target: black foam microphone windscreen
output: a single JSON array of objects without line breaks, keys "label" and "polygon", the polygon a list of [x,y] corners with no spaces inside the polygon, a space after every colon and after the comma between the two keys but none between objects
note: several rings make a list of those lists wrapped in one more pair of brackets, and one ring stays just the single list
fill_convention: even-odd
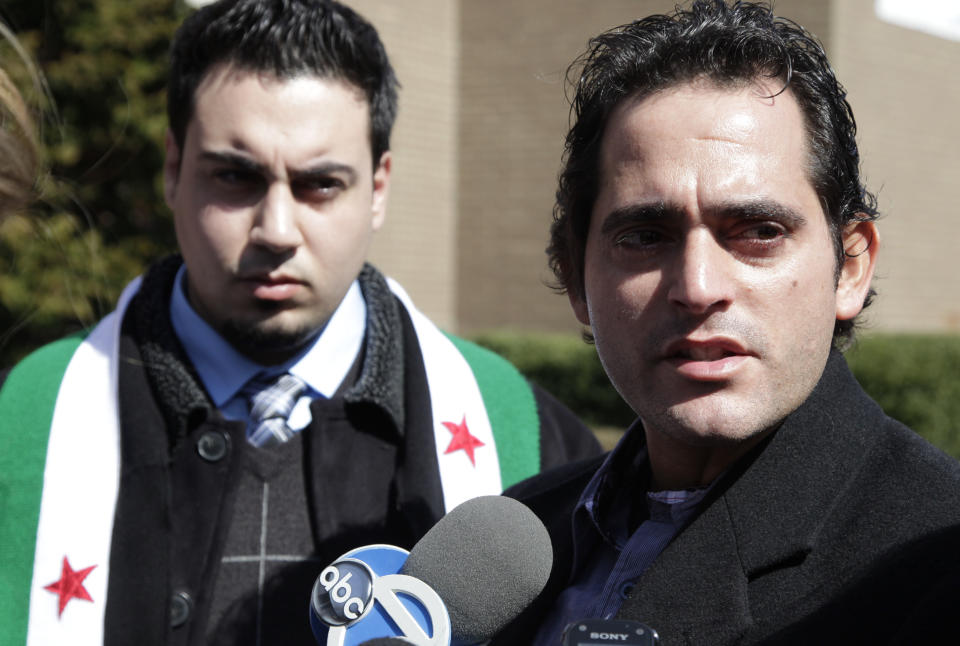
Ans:
[{"label": "black foam microphone windscreen", "polygon": [[484,496],[469,500],[450,511],[412,549],[401,572],[425,582],[441,596],[449,612],[454,643],[471,644],[489,640],[518,615],[544,588],[551,572],[553,558],[551,541],[545,527],[530,509],[518,501],[502,496]]}]

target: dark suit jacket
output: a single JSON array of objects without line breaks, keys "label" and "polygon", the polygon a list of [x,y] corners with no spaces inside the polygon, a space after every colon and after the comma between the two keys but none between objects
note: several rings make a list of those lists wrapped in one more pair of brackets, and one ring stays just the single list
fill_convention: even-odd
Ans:
[{"label": "dark suit jacket", "polygon": [[[642,621],[658,631],[662,644],[847,643],[960,643],[960,629],[954,615],[960,608],[960,465],[883,412],[858,386],[839,353],[833,353],[814,392],[773,434],[729,470],[708,496],[698,516],[671,542],[639,580],[617,617]],[[572,557],[571,512],[585,486],[602,461],[593,459],[537,475],[507,491],[531,507],[544,520],[554,542],[554,571],[543,593],[493,644],[528,644],[556,596],[569,582]]]}]

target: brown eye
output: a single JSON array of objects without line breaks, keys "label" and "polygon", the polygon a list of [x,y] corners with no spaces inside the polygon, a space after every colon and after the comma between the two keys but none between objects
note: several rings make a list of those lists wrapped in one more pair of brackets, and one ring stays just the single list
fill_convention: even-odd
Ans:
[{"label": "brown eye", "polygon": [[661,243],[666,239],[664,235],[661,231],[654,229],[631,229],[615,236],[614,243],[618,246],[637,248],[646,248]]},{"label": "brown eye", "polygon": [[769,224],[761,224],[748,228],[742,233],[742,237],[749,239],[762,240],[773,240],[783,235],[783,231],[778,225]]},{"label": "brown eye", "polygon": [[222,168],[214,171],[213,176],[218,183],[227,187],[248,188],[253,188],[259,186],[262,182],[260,176],[245,170],[232,168]]},{"label": "brown eye", "polygon": [[320,201],[332,199],[342,191],[345,187],[345,183],[335,177],[315,177],[317,178],[302,179],[298,180],[293,183],[293,192],[300,199],[311,201]]}]

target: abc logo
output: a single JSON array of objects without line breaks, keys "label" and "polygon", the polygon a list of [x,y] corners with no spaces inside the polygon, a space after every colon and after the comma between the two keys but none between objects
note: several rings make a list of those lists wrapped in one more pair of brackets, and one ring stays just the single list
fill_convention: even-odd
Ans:
[{"label": "abc logo", "polygon": [[340,626],[352,624],[361,618],[370,606],[373,599],[373,584],[374,574],[365,563],[354,559],[341,559],[323,570],[314,585],[311,597],[311,604],[318,617],[329,626]]}]

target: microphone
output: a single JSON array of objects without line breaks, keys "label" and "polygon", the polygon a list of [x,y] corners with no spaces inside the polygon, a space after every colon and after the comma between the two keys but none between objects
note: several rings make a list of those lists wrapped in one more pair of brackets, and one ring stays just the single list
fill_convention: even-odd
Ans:
[{"label": "microphone", "polygon": [[316,580],[310,602],[310,621],[318,644],[329,646],[357,646],[376,638],[401,637],[418,646],[464,646],[489,640],[519,614],[544,589],[552,567],[552,547],[546,529],[532,511],[518,501],[501,496],[486,496],[468,500],[444,516],[407,554],[403,549],[385,545],[372,545],[351,550],[325,569]]},{"label": "microphone", "polygon": [[444,517],[416,544],[401,571],[424,581],[439,594],[447,606],[456,644],[471,644],[489,640],[525,609],[545,587],[552,569],[553,553],[551,541],[546,529],[536,515],[519,501],[501,496],[486,496],[472,499],[457,507]]}]

